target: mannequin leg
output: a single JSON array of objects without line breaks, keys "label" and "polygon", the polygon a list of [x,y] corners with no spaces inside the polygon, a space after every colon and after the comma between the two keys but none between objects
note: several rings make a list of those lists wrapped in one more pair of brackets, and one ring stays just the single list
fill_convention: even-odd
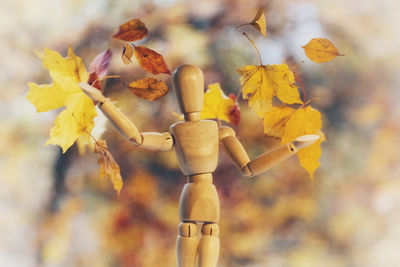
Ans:
[{"label": "mannequin leg", "polygon": [[204,223],[202,230],[202,237],[200,241],[198,254],[199,256],[199,267],[216,267],[218,259],[219,253],[219,249],[220,245],[218,235],[219,237],[219,229],[218,224],[214,223]]},{"label": "mannequin leg", "polygon": [[194,267],[195,259],[199,242],[197,235],[197,226],[195,222],[181,222],[179,226],[179,234],[177,240],[177,259],[178,267]]}]

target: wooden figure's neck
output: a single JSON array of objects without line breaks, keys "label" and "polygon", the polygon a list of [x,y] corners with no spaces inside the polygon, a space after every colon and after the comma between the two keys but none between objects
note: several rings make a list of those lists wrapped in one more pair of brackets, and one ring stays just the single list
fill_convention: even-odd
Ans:
[{"label": "wooden figure's neck", "polygon": [[200,119],[200,112],[191,112],[189,113],[184,113],[184,117],[185,121],[199,121]]}]

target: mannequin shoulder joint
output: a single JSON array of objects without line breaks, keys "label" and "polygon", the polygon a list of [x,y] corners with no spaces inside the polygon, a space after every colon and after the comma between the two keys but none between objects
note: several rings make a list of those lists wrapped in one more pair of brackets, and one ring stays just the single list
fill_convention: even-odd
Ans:
[{"label": "mannequin shoulder joint", "polygon": [[219,140],[221,141],[225,138],[229,136],[231,136],[235,137],[236,134],[234,130],[230,127],[226,126],[223,126],[219,128]]}]

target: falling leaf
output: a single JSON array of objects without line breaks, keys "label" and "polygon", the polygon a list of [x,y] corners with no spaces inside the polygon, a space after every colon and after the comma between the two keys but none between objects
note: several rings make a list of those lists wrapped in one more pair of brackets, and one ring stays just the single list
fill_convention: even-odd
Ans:
[{"label": "falling leaf", "polygon": [[108,70],[112,55],[111,49],[107,49],[96,56],[91,63],[89,67],[89,73],[94,73],[99,77],[101,78],[107,75]]},{"label": "falling leaf", "polygon": [[136,58],[141,66],[144,70],[153,74],[159,74],[161,73],[170,74],[170,72],[162,56],[153,50],[150,49],[142,46],[139,46],[134,48],[134,53]]},{"label": "falling leaf", "polygon": [[169,90],[168,86],[162,81],[160,81],[150,77],[142,79],[130,83],[129,86],[131,92],[140,97],[150,101],[153,101],[158,99],[165,95]]},{"label": "falling leaf", "polygon": [[99,140],[95,142],[94,152],[98,154],[99,160],[98,158],[98,163],[100,166],[100,178],[105,176],[110,179],[112,183],[119,196],[121,190],[123,186],[123,181],[120,172],[119,166],[108,149],[105,140]]},{"label": "falling leaf", "polygon": [[60,145],[64,154],[71,145],[76,141],[85,144],[90,144],[88,132],[89,134],[93,128],[94,124],[93,120],[96,115],[96,111],[93,101],[83,93],[78,84],[80,82],[87,82],[89,77],[85,67],[81,58],[75,55],[71,47],[69,47],[68,56],[64,58],[58,53],[47,48],[42,52],[36,52],[37,56],[42,60],[44,67],[48,69],[53,80],[52,84],[38,85],[34,83],[28,83],[30,89],[26,98],[36,107],[37,112],[44,112],[64,106],[67,108],[59,114],[55,121],[55,123],[50,132],[50,139],[45,143],[48,144]]},{"label": "falling leaf", "polygon": [[283,131],[284,132],[281,140],[281,144],[285,144],[294,141],[298,137],[303,135],[312,134],[316,134],[321,136],[321,138],[313,144],[305,148],[299,150],[297,154],[299,158],[301,164],[309,173],[312,180],[313,178],[314,171],[318,168],[319,164],[319,159],[321,155],[321,148],[320,146],[321,142],[325,140],[325,136],[321,131],[322,122],[320,112],[310,106],[298,109],[293,113],[287,121]]},{"label": "falling leaf", "polygon": [[342,56],[344,55],[340,54],[336,47],[327,39],[323,38],[314,38],[309,41],[305,46],[302,46],[308,58],[313,61],[317,63],[321,63],[329,61],[333,59],[337,56]]},{"label": "falling leaf", "polygon": [[133,42],[139,40],[140,40],[147,36],[148,31],[144,23],[138,19],[133,19],[119,26],[119,31],[111,37],[113,37],[113,38],[129,42]]},{"label": "falling leaf", "polygon": [[250,24],[254,27],[265,37],[266,37],[266,21],[264,13],[263,8],[259,8],[256,15]]},{"label": "falling leaf", "polygon": [[245,23],[238,26],[235,28],[237,29],[241,27],[246,25],[250,25],[257,29],[265,38],[266,36],[266,22],[265,15],[263,9],[264,8],[259,8],[256,15],[250,23]]},{"label": "falling leaf", "polygon": [[96,56],[91,63],[89,67],[89,77],[87,83],[101,91],[102,89],[101,79],[106,75],[107,75],[108,70],[111,59],[112,53],[110,49],[107,49]]},{"label": "falling leaf", "polygon": [[100,79],[96,73],[94,72],[93,72],[89,74],[89,77],[87,83],[101,91],[102,91],[102,85]]},{"label": "falling leaf", "polygon": [[266,65],[258,66],[250,65],[239,68],[237,72],[241,75],[240,80],[244,99],[249,99],[249,106],[252,107],[259,117],[263,118],[265,113],[272,109],[272,101],[274,94],[284,103],[291,104],[302,103],[295,81],[293,73],[286,64],[281,64],[279,65]]},{"label": "falling leaf", "polygon": [[[237,118],[232,117],[231,113],[232,109],[236,106],[235,100],[231,98],[226,96],[220,87],[219,83],[209,84],[207,90],[204,95],[203,105],[203,109],[201,113],[201,119],[207,119],[218,118],[218,119],[233,123],[234,122],[236,123]],[[240,118],[240,112],[239,114],[239,120]]]},{"label": "falling leaf", "polygon": [[264,124],[264,133],[268,136],[274,137],[277,138],[282,138],[286,124],[290,117],[295,111],[295,109],[285,106],[281,106],[283,107],[273,107],[270,111],[265,114],[264,119],[263,126]]},{"label": "falling leaf", "polygon": [[124,64],[128,64],[132,63],[131,59],[133,55],[133,50],[131,45],[130,44],[126,44],[123,49],[122,56],[122,60]]}]

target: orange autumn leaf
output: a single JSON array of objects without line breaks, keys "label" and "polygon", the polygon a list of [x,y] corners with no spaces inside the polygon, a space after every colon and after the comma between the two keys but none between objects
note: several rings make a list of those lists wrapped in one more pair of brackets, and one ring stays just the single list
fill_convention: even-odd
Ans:
[{"label": "orange autumn leaf", "polygon": [[156,52],[155,51],[143,46],[139,46],[134,48],[134,53],[136,58],[141,66],[144,70],[153,74],[159,74],[161,73],[170,74],[170,71],[167,66],[162,56]]},{"label": "orange autumn leaf", "polygon": [[144,23],[138,19],[133,19],[119,26],[119,31],[111,37],[113,37],[113,38],[129,42],[140,40],[147,36],[148,31]]},{"label": "orange autumn leaf", "polygon": [[150,77],[142,79],[130,83],[129,86],[131,92],[140,97],[150,101],[153,101],[158,99],[165,95],[169,90],[168,86],[162,81],[160,81]]},{"label": "orange autumn leaf", "polygon": [[327,62],[333,59],[337,56],[342,56],[344,55],[340,54],[336,47],[327,39],[323,38],[314,38],[309,41],[305,46],[302,46],[305,52],[307,57],[311,60],[317,63],[322,63]]},{"label": "orange autumn leaf", "polygon": [[131,59],[133,55],[133,50],[131,45],[130,44],[126,44],[123,49],[122,54],[122,60],[124,64],[128,64],[132,63]]},{"label": "orange autumn leaf", "polygon": [[95,142],[94,152],[98,154],[99,158],[98,163],[100,166],[100,177],[105,176],[110,179],[112,183],[119,196],[121,190],[123,186],[123,181],[120,172],[119,166],[108,149],[105,140],[99,140]]}]

